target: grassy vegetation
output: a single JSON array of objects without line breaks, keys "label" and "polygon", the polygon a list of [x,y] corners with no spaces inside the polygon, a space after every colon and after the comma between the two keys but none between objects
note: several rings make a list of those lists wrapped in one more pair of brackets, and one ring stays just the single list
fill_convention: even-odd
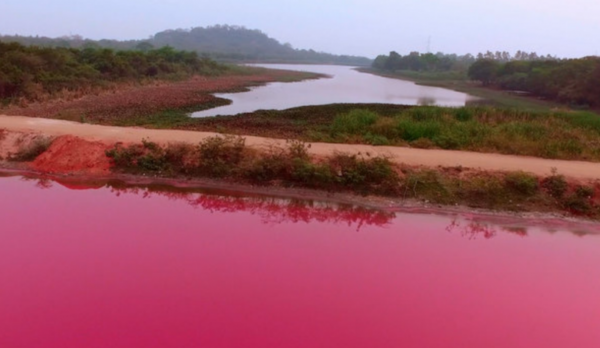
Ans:
[{"label": "grassy vegetation", "polygon": [[465,172],[460,168],[449,168],[442,170],[417,169],[408,167],[395,167],[387,158],[338,154],[317,161],[309,155],[305,143],[292,141],[284,148],[273,148],[265,153],[259,153],[245,146],[243,138],[229,136],[208,138],[197,146],[178,144],[162,146],[147,141],[126,147],[117,145],[106,153],[114,162],[114,170],[130,173],[172,177],[177,176],[218,178],[232,181],[257,185],[277,185],[318,189],[338,192],[343,191],[361,194],[372,194],[403,198],[414,198],[437,204],[452,205],[457,204],[480,208],[516,211],[561,211],[594,218],[600,218],[600,207],[595,187],[569,184],[564,177],[555,173],[545,178],[538,178],[526,173],[495,173]]},{"label": "grassy vegetation", "polygon": [[600,117],[594,113],[579,111],[553,111],[539,112],[487,107],[448,108],[425,106],[416,107],[376,104],[336,104],[332,105],[303,107],[279,111],[263,111],[237,116],[192,119],[182,112],[161,113],[121,124],[151,127],[189,129],[243,135],[255,135],[308,141],[350,143],[363,143],[377,145],[410,146],[420,148],[435,148],[531,156],[558,159],[600,161]]},{"label": "grassy vegetation", "polygon": [[324,139],[347,142],[352,140],[380,145],[389,144],[410,144],[416,147],[436,147],[440,148],[532,156],[549,158],[591,160],[600,161],[600,117],[592,113],[580,112],[525,112],[517,110],[504,110],[489,108],[461,108],[419,107],[408,109],[391,117],[380,116],[368,110],[355,110],[349,113],[340,115],[333,120],[328,133],[322,133]]}]

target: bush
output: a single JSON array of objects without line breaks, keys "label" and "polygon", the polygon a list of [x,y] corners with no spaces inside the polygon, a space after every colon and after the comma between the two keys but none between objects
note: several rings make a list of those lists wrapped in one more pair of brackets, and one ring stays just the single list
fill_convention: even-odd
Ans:
[{"label": "bush", "polygon": [[232,136],[216,136],[208,138],[201,142],[198,148],[199,161],[198,170],[198,174],[214,177],[218,177],[231,175],[244,158],[245,144],[245,138]]},{"label": "bush", "polygon": [[593,187],[583,186],[578,186],[575,190],[575,195],[580,198],[590,199],[591,198],[594,196],[594,191],[595,191]]},{"label": "bush", "polygon": [[112,159],[113,164],[117,167],[125,170],[135,172],[139,171],[148,172],[159,172],[172,171],[172,166],[171,162],[166,155],[166,150],[157,144],[143,139],[141,145],[132,145],[128,147],[124,147],[120,144],[116,144],[112,149],[106,151],[106,156]]},{"label": "bush", "polygon": [[562,198],[566,192],[568,186],[564,176],[560,175],[553,174],[552,176],[545,178],[542,182],[542,186],[553,198],[558,199]]},{"label": "bush", "polygon": [[589,215],[592,211],[593,207],[589,200],[585,198],[581,197],[576,194],[572,194],[564,200],[564,207],[574,214],[581,215]]},{"label": "bush", "polygon": [[337,173],[337,180],[343,188],[354,190],[363,193],[373,193],[387,195],[392,195],[398,193],[400,180],[398,175],[389,159],[383,157],[365,158],[361,156],[344,154],[336,154],[329,160],[329,164],[333,171]]},{"label": "bush", "polygon": [[525,196],[531,196],[537,193],[538,189],[539,189],[538,180],[535,176],[522,172],[508,173],[504,179],[506,186],[513,191]]},{"label": "bush", "polygon": [[9,155],[8,160],[18,162],[27,162],[35,160],[38,156],[45,152],[51,145],[54,139],[48,138],[39,138],[34,140],[29,144],[19,149],[16,153]]}]

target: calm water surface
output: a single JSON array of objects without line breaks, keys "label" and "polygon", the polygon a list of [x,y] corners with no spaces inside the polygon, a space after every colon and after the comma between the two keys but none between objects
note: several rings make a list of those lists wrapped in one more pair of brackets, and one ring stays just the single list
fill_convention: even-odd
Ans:
[{"label": "calm water surface", "polygon": [[315,72],[332,76],[330,78],[291,83],[272,83],[265,86],[252,88],[250,92],[222,94],[216,94],[217,97],[231,100],[232,104],[204,111],[193,113],[192,117],[203,117],[221,115],[233,115],[241,113],[253,112],[262,109],[274,109],[279,110],[308,105],[323,105],[335,103],[380,103],[414,105],[464,106],[468,100],[475,99],[466,94],[436,87],[420,86],[412,82],[381,77],[356,71],[353,67],[321,65],[307,65],[266,64],[258,66],[276,69],[280,69]]},{"label": "calm water surface", "polygon": [[176,192],[154,192],[141,188],[114,188],[97,185],[95,190],[76,184],[25,180],[19,177],[0,177],[0,347],[14,348],[119,347],[213,347],[217,348],[320,347],[503,347],[600,347],[600,237],[592,234],[599,226],[557,226],[551,231],[514,222],[487,223],[472,216],[450,216],[380,212],[329,204],[245,196]]}]

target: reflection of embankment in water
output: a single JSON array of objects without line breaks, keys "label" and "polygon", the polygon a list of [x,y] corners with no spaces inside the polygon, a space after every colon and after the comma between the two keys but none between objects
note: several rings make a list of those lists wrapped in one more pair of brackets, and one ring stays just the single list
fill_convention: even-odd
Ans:
[{"label": "reflection of embankment in water", "polygon": [[160,184],[142,185],[134,185],[115,180],[93,181],[89,182],[31,177],[22,177],[23,180],[34,180],[37,188],[50,190],[55,182],[71,190],[98,189],[108,189],[118,197],[122,195],[137,195],[149,199],[155,196],[160,196],[175,201],[182,201],[195,208],[199,208],[209,212],[230,213],[244,212],[259,216],[263,223],[267,224],[324,222],[337,224],[342,222],[350,227],[356,226],[357,231],[366,226],[375,226],[384,227],[390,224],[395,217],[395,213],[352,205],[301,199],[290,199],[254,194],[238,193],[225,190],[175,187]]},{"label": "reflection of embankment in water", "polygon": [[306,200],[291,199],[263,196],[240,196],[213,194],[198,192],[189,192],[189,190],[162,190],[165,188],[141,187],[125,187],[111,186],[110,190],[118,196],[122,194],[133,194],[142,195],[146,198],[150,198],[154,195],[166,197],[171,200],[183,201],[193,207],[202,209],[211,212],[230,213],[244,212],[259,216],[264,224],[277,224],[290,222],[295,223],[303,222],[308,223],[313,222],[344,223],[350,226],[356,226],[357,232],[364,226],[376,226],[383,227],[389,224],[396,217],[394,213],[364,208],[364,207]]},{"label": "reflection of embankment in water", "polygon": [[[212,189],[193,187],[179,187],[163,184],[133,184],[118,180],[76,180],[55,178],[51,179],[32,176],[21,176],[22,180],[35,181],[35,187],[42,189],[51,189],[54,182],[71,190],[108,189],[118,197],[122,195],[140,195],[144,198],[150,199],[155,196],[165,197],[175,201],[182,201],[191,206],[211,212],[228,213],[244,212],[259,216],[264,224],[325,222],[330,223],[344,223],[350,226],[356,226],[357,231],[366,226],[390,227],[396,219],[396,226],[402,226],[402,218],[417,214],[426,214],[446,217],[451,221],[445,230],[451,233],[458,233],[469,239],[485,238],[490,239],[501,233],[509,233],[524,237],[529,236],[531,230],[541,231],[549,233],[569,232],[577,236],[600,236],[600,223],[588,221],[571,220],[563,218],[533,217],[524,217],[495,214],[482,214],[459,212],[449,212],[442,209],[409,209],[379,210],[356,205],[327,202],[305,199],[295,199],[276,197],[260,194],[250,194],[221,189]],[[15,175],[0,172],[0,178]]]},{"label": "reflection of embankment in water", "polygon": [[470,214],[463,214],[460,216],[455,216],[450,224],[446,227],[446,231],[453,233],[459,233],[464,237],[472,240],[480,238],[491,239],[503,232],[508,233],[522,237],[526,237],[530,235],[530,230],[540,231],[553,234],[560,232],[568,232],[579,237],[590,236],[600,236],[600,224],[596,223],[575,221],[553,218],[555,219],[540,219],[534,218],[528,219],[524,218],[500,216],[489,216]]}]

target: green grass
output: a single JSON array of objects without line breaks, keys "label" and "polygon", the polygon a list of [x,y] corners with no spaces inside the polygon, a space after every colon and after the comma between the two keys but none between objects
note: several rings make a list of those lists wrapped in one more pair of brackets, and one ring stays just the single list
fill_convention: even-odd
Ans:
[{"label": "green grass", "polygon": [[350,139],[361,143],[402,145],[407,143],[415,147],[426,148],[436,147],[443,149],[462,150],[520,155],[548,158],[600,161],[600,116],[587,112],[528,112],[512,109],[499,109],[487,107],[444,108],[440,107],[417,107],[404,110],[392,116],[380,116],[366,110],[356,110],[337,116],[331,123],[326,133],[330,141],[346,142]]}]

